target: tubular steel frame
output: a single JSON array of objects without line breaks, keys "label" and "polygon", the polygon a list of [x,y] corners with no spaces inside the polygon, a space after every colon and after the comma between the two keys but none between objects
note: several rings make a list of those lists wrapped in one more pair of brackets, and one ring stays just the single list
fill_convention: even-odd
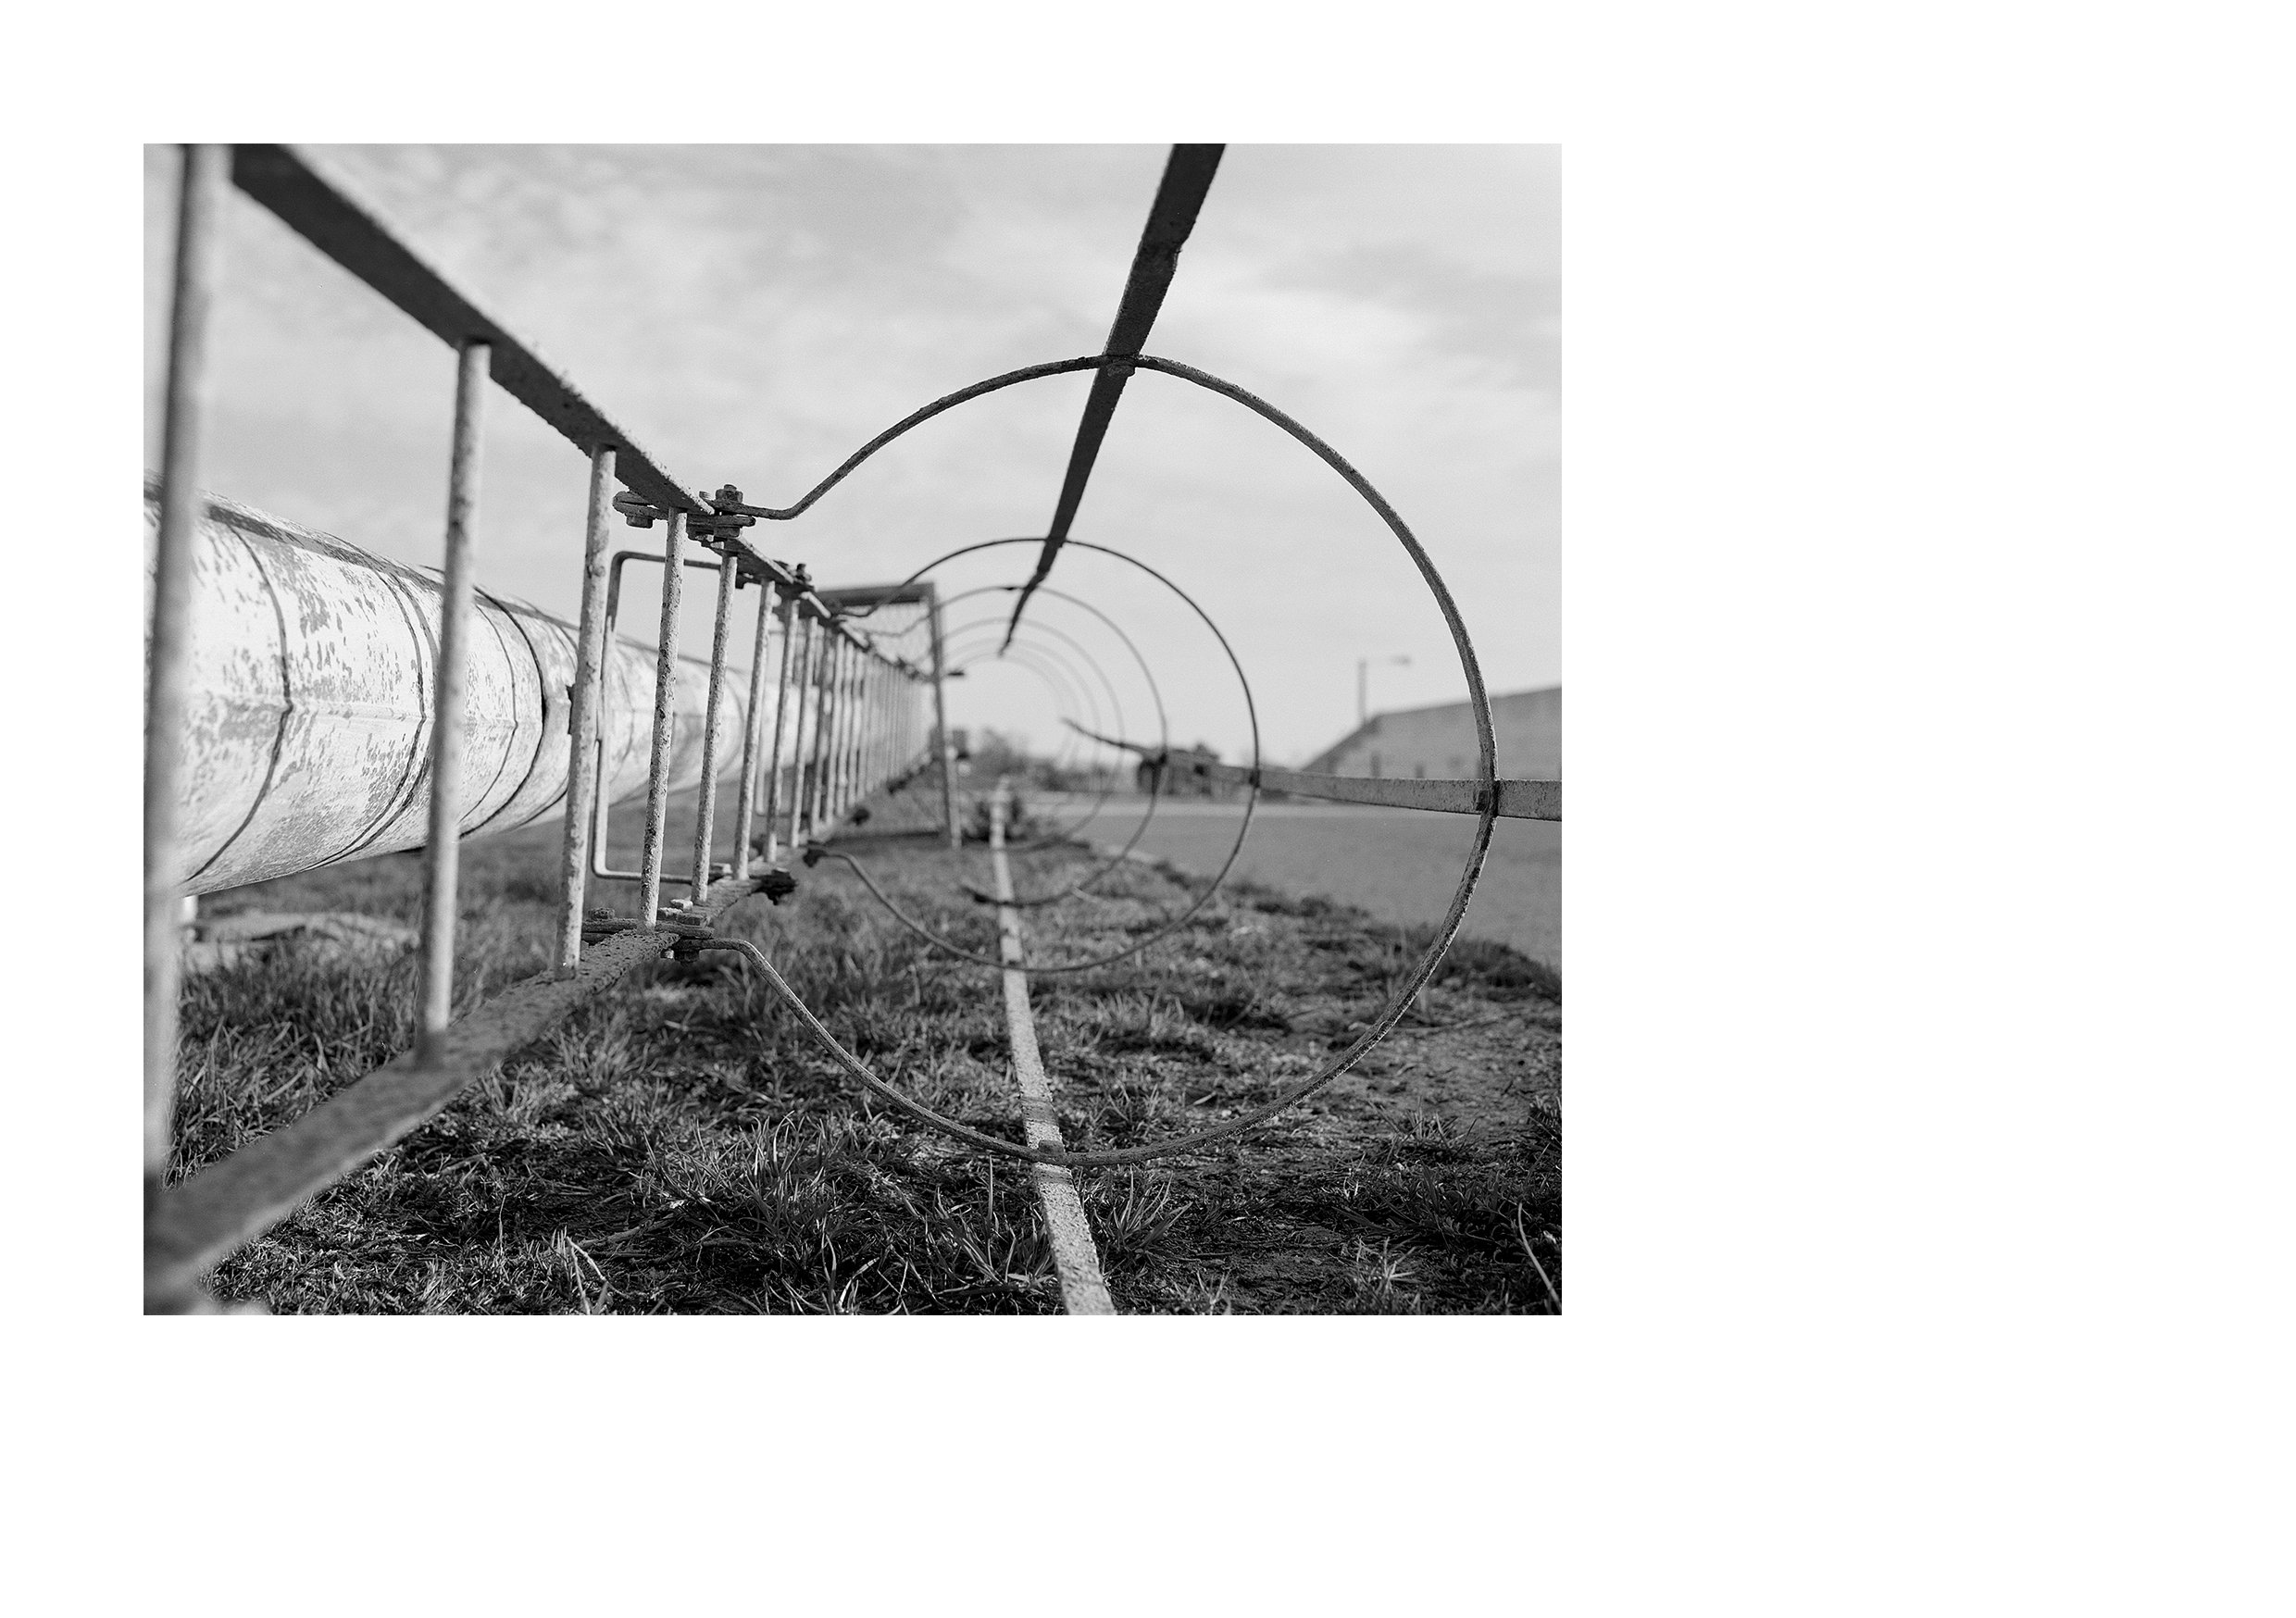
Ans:
[{"label": "tubular steel frame", "polygon": [[[892,716],[891,678],[938,678],[880,653],[814,594],[804,572],[761,556],[738,538],[748,521],[688,491],[527,346],[480,310],[298,154],[284,146],[185,146],[177,221],[146,703],[144,1150],[145,1309],[157,1313],[212,1310],[199,1273],[437,1112],[463,1088],[636,965],[691,941],[727,909],[767,885],[748,876],[747,828],[770,594],[827,627],[848,673],[868,672],[873,704],[847,715],[842,798],[870,790],[887,753],[874,727]],[[168,1187],[182,941],[177,879],[190,657],[192,532],[200,501],[200,446],[206,411],[209,315],[219,268],[218,216],[226,178],[454,348],[456,364],[426,851],[416,1044],[286,1127]],[[580,614],[568,716],[568,778],[559,867],[563,886],[551,970],[453,1017],[465,685],[480,484],[485,386],[490,378],[577,445],[589,464]],[[639,527],[668,519],[640,915],[618,920],[584,912],[584,879],[605,843],[599,720],[604,654],[619,574],[605,559],[609,509]],[[719,584],[704,729],[692,896],[666,916],[661,902],[685,542],[691,529],[711,552]],[[732,593],[751,581],[763,586],[745,722],[738,854],[729,880],[713,887],[712,843],[718,733]]]},{"label": "tubular steel frame", "polygon": [[[162,1313],[215,1309],[198,1285],[203,1271],[436,1113],[460,1090],[632,969],[667,953],[735,948],[750,957],[849,1075],[905,1113],[982,1149],[1068,1168],[1138,1162],[1239,1134],[1336,1077],[1390,1030],[1455,936],[1498,815],[1560,819],[1560,781],[1499,781],[1487,696],[1466,627],[1430,559],[1387,502],[1338,454],[1293,419],[1230,382],[1142,351],[1222,148],[1174,148],[1104,352],[1007,372],[940,398],[880,434],[786,509],[747,505],[730,484],[711,496],[692,492],[515,335],[488,316],[300,154],[278,145],[186,146],[178,205],[147,691],[145,882],[145,1309]],[[932,416],[1018,382],[1090,369],[1095,376],[1052,526],[1040,543],[1036,570],[1018,590],[1004,645],[1064,545],[1123,554],[1070,539],[1068,530],[1124,382],[1147,368],[1225,395],[1280,428],[1341,474],[1388,524],[1433,595],[1457,645],[1479,735],[1474,781],[1366,781],[1263,768],[1254,753],[1249,768],[1190,761],[1194,774],[1246,784],[1245,828],[1260,789],[1478,815],[1477,835],[1448,914],[1417,968],[1354,1042],[1311,1078],[1211,1130],[1119,1151],[1076,1153],[1004,1140],[942,1117],[887,1086],[830,1036],[754,945],[712,936],[717,919],[771,882],[752,876],[752,835],[762,771],[767,864],[780,845],[776,818],[787,809],[787,849],[811,857],[869,794],[937,765],[949,846],[961,846],[945,709],[942,602],[921,576],[864,591],[817,592],[804,571],[760,555],[740,535],[755,521],[793,519],[880,449]],[[209,314],[219,268],[218,218],[226,174],[241,190],[453,348],[457,359],[430,778],[418,1032],[414,1047],[282,1128],[168,1187],[181,937],[176,879],[189,660],[191,557],[206,402]],[[453,1018],[465,666],[473,588],[486,381],[492,380],[582,451],[590,474],[560,875],[564,885],[552,968]],[[605,557],[609,509],[638,528],[667,523],[641,897],[634,917],[583,910],[584,878],[604,871],[605,787],[599,737],[604,658],[622,560]],[[663,906],[668,781],[685,565],[718,572],[690,898]],[[711,859],[719,727],[732,595],[751,582],[761,586],[743,725],[735,858],[721,880]],[[900,599],[922,604],[930,633],[930,668],[888,654],[853,623]],[[1004,949],[988,965],[1003,971],[1081,971],[1136,952],[1155,939],[1094,963],[1047,968],[1022,961],[996,826]],[[780,594],[781,631],[771,748],[758,755],[772,596]],[[917,684],[933,689],[930,747],[917,757]],[[1156,749],[1071,725],[1092,740],[1168,763],[1168,744]],[[1188,915],[1208,900],[1235,860],[1234,851]],[[780,800],[784,730],[789,740],[787,804]],[[714,556],[687,565],[689,538]]]}]

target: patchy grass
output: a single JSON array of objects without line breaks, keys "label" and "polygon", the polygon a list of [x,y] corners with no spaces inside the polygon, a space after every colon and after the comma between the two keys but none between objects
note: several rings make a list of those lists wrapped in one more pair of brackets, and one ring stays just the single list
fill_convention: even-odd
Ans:
[{"label": "patchy grass", "polygon": [[[214,1292],[285,1313],[1058,1313],[1059,1293],[1026,1166],[987,1160],[858,1097],[772,995],[730,955],[647,967],[460,1097],[443,1114],[218,1267]],[[1464,940],[1398,1034],[1314,1100],[1242,1140],[1140,1168],[1078,1176],[1114,1297],[1124,1312],[1544,1313],[1560,1307],[1560,979],[1500,944]],[[1239,882],[1155,949],[1104,969],[1031,979],[1040,1038],[1071,1147],[1129,1146],[1208,1125],[1270,1096],[1350,1040],[1424,949],[1425,934]],[[978,1126],[1017,1136],[1001,999],[991,973],[942,956],[892,923],[846,870],[825,862],[781,908],[750,901],[725,929],[758,942],[842,1041],[922,1101]],[[405,1047],[412,1033],[412,961],[358,961],[286,946],[190,981],[184,994],[179,1174],[288,1121]],[[555,919],[555,826],[473,844],[465,852],[458,980],[467,1002],[543,968]],[[1094,897],[1026,914],[1032,954],[1075,960],[1135,941],[1185,904],[1188,890],[1169,872],[1129,862],[1095,885]],[[926,923],[993,954],[993,914],[955,886],[989,883],[986,856],[891,835],[844,843]],[[392,856],[215,896],[210,909],[357,910],[412,922],[419,915],[419,859]],[[1055,846],[1015,859],[1021,890],[1039,892],[1092,867],[1083,851]]]}]

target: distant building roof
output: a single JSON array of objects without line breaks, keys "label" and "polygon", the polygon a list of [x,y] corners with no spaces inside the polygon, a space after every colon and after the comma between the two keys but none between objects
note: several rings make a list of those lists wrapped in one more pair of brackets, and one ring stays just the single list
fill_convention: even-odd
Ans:
[{"label": "distant building roof", "polygon": [[[1341,761],[1351,751],[1382,735],[1383,722],[1391,727],[1400,722],[1436,721],[1455,716],[1460,721],[1471,723],[1472,704],[1463,699],[1453,702],[1384,711],[1372,716],[1301,766],[1304,773],[1341,774],[1351,773],[1341,767]],[[1490,694],[1488,700],[1496,716],[1511,705],[1548,698],[1559,704],[1560,684],[1510,692]],[[1537,701],[1539,707],[1547,705],[1544,701]]]}]

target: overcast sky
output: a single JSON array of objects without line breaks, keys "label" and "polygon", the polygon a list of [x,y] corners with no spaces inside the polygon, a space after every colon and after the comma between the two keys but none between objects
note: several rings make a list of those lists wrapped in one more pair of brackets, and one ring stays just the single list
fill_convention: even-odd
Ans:
[{"label": "overcast sky", "polygon": [[[999,372],[1101,347],[1165,157],[1162,146],[313,147],[314,155],[692,488],[736,482],[754,504],[789,504],[865,441],[929,399]],[[1559,683],[1559,157],[1554,147],[1229,147],[1147,348],[1229,379],[1290,412],[1347,455],[1400,509],[1456,594],[1493,692]],[[1135,554],[1196,596],[1234,642],[1254,689],[1267,757],[1297,763],[1354,726],[1357,658],[1375,657],[1373,709],[1457,700],[1466,687],[1439,616],[1401,550],[1361,501],[1307,452],[1239,406],[1175,379],[1142,372],[1129,386],[1072,532]],[[237,193],[231,196],[218,331],[218,410],[204,482],[218,492],[416,564],[439,560],[453,372],[452,353]],[[895,443],[797,521],[752,529],[751,541],[834,584],[887,581],[962,543],[1043,532],[1089,382],[1079,375],[1027,384],[961,407]],[[580,454],[497,391],[491,397],[479,543],[480,582],[569,617],[577,611],[585,467]],[[1070,552],[1052,581],[1088,598],[1128,629],[1160,681],[1174,736],[1242,756],[1249,737],[1234,679],[1204,633],[1129,568]],[[974,665],[955,716],[1012,723],[1046,745],[1052,723],[1033,675]],[[147,356],[162,339],[174,154],[146,151]],[[1047,603],[1043,622],[1093,647],[1141,733],[1152,725],[1122,650],[1078,609]],[[1011,545],[949,572],[950,589],[1025,577],[1034,549]],[[687,646],[706,651],[706,611],[689,594]],[[157,458],[148,368],[146,466]]]}]

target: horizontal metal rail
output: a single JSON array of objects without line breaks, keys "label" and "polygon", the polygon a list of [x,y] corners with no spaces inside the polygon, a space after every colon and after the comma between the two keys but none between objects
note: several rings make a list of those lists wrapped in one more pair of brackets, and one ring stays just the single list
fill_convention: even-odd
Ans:
[{"label": "horizontal metal rail", "polygon": [[[1153,749],[1119,738],[1105,736],[1064,719],[1068,728],[1099,741],[1134,753],[1152,765],[1161,765],[1172,775],[1237,785],[1255,785],[1267,791],[1413,810],[1476,815],[1482,809],[1479,783],[1473,780],[1344,777],[1306,773],[1263,765],[1256,770]],[[1561,821],[1561,781],[1554,779],[1495,779],[1498,817]]]},{"label": "horizontal metal rail", "polygon": [[[468,1085],[490,1073],[631,970],[659,957],[678,941],[682,928],[624,931],[586,949],[569,976],[551,967],[507,989],[450,1025],[437,1042],[435,1060],[426,1064],[411,1050],[357,1080],[300,1118],[159,1194],[144,1236],[147,1292],[188,1292],[197,1275],[440,1112]],[[711,924],[760,887],[758,881],[722,882],[687,921]]]},{"label": "horizontal metal rail", "polygon": [[652,504],[693,515],[709,515],[711,505],[680,482],[525,342],[482,310],[400,240],[372,211],[317,168],[306,155],[287,145],[239,144],[232,148],[232,179],[237,186],[358,279],[457,351],[472,341],[488,344],[490,378],[589,456],[603,446],[617,450],[615,476],[630,489]]},{"label": "horizontal metal rail", "polygon": [[[1316,798],[1406,809],[1470,815],[1480,814],[1480,785],[1473,780],[1337,777],[1262,766],[1255,774],[1262,790]],[[1494,782],[1498,796],[1497,814],[1500,817],[1561,821],[1561,784],[1559,780],[1499,779]],[[1174,759],[1174,774],[1238,784],[1250,784],[1255,772],[1241,766],[1201,761]]]}]

